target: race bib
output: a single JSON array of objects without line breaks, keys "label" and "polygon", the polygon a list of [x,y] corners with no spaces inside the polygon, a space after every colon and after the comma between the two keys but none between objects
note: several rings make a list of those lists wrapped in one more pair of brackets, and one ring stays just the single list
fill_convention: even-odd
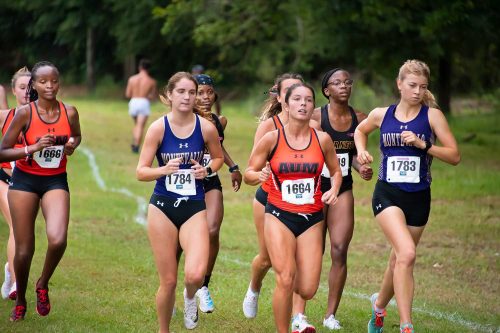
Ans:
[{"label": "race bib", "polygon": [[64,152],[64,146],[62,145],[47,147],[40,151],[33,154],[34,159],[40,167],[45,168],[58,168],[62,159],[64,155],[63,150]]},{"label": "race bib", "polygon": [[[349,154],[347,153],[343,153],[341,154],[337,154],[337,158],[341,169],[342,177],[344,177],[348,175],[349,167]],[[326,165],[324,163],[321,175],[324,177],[329,178],[331,177],[330,173]]]},{"label": "race bib", "polygon": [[196,191],[194,171],[190,169],[181,169],[171,175],[167,175],[165,181],[166,185],[166,189],[171,192],[181,195],[186,196],[196,195]]},{"label": "race bib", "polygon": [[211,157],[210,154],[205,154],[204,153],[203,158],[201,162],[201,165],[204,167],[208,166],[211,161]]},{"label": "race bib", "polygon": [[281,189],[282,195],[282,200],[289,203],[297,205],[312,204],[314,203],[314,178],[306,178],[308,179],[286,180],[282,183]]},{"label": "race bib", "polygon": [[[202,159],[201,164],[203,167],[207,167],[210,163],[211,162],[211,158],[210,154],[204,154]],[[212,174],[207,175],[207,177],[212,177],[218,174],[215,172],[210,173]]]},{"label": "race bib", "polygon": [[414,156],[392,156],[387,158],[387,175],[386,180],[390,183],[420,183],[420,157]]}]

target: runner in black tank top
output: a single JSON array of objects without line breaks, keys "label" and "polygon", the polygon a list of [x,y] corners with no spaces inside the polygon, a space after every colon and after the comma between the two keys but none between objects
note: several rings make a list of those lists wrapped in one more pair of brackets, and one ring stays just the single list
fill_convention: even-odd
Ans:
[{"label": "runner in black tank top", "polygon": [[[351,125],[347,131],[337,131],[332,126],[328,114],[328,104],[321,107],[321,126],[322,130],[329,134],[334,142],[336,151],[340,166],[341,166],[343,179],[341,187],[339,191],[339,195],[348,190],[351,190],[353,181],[351,171],[353,157],[356,153],[353,137],[355,129],[359,123],[354,109],[350,106],[349,107],[351,118]],[[322,192],[325,192],[330,189],[331,185],[328,181],[329,175],[327,169],[324,169],[322,175]]]},{"label": "runner in black tank top", "polygon": [[[354,201],[352,187],[351,165],[360,173],[361,177],[367,180],[371,179],[372,171],[369,166],[360,166],[354,157],[356,153],[353,136],[355,129],[359,122],[366,118],[365,114],[355,111],[349,104],[349,99],[353,82],[348,72],[341,69],[332,69],[325,74],[322,83],[322,93],[329,101],[328,105],[315,109],[313,119],[321,123],[321,129],[330,135],[334,143],[342,172],[343,178],[338,197],[339,201],[335,206],[324,206],[324,214],[330,237],[332,264],[329,275],[329,292],[327,309],[323,325],[330,329],[340,329],[340,323],[335,317],[339,305],[347,275],[347,251],[353,234],[354,224]],[[294,294],[294,315],[305,312],[305,301]],[[328,178],[322,177],[322,192],[329,190],[331,186]]]},{"label": "runner in black tank top", "polygon": [[[218,174],[214,172],[206,177],[203,181],[207,214],[207,218],[209,233],[209,257],[207,270],[202,287],[197,291],[196,295],[199,300],[199,307],[202,312],[209,313],[213,312],[215,308],[209,289],[208,289],[212,272],[216,261],[219,250],[219,235],[224,213],[222,186]],[[241,184],[242,178],[238,165],[234,162],[225,149],[223,145],[224,137],[224,127],[217,115],[211,112],[213,106],[215,102],[216,92],[214,88],[214,82],[210,76],[203,74],[198,74],[194,76],[198,84],[196,103],[200,115],[211,121],[215,125],[224,156],[224,160],[229,169],[232,187],[235,192],[239,190]],[[206,149],[201,166],[209,167],[211,163],[211,157]]]}]

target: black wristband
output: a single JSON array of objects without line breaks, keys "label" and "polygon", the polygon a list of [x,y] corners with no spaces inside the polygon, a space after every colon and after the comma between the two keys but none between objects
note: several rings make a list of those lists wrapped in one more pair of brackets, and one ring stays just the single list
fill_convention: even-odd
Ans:
[{"label": "black wristband", "polygon": [[430,140],[426,140],[428,141],[425,141],[425,145],[424,152],[426,152],[427,154],[428,151],[432,146],[433,145],[431,141]]},{"label": "black wristband", "polygon": [[230,167],[229,168],[229,172],[232,173],[236,171],[239,171],[239,167],[236,163],[234,166]]},{"label": "black wristband", "polygon": [[207,172],[207,176],[212,174],[213,172],[211,168],[212,167],[207,166],[206,169]]}]

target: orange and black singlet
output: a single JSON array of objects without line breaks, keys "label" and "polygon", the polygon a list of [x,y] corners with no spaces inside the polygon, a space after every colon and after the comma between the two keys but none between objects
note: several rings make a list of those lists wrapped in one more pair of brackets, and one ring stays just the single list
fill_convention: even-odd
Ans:
[{"label": "orange and black singlet", "polygon": [[[276,115],[272,117],[272,118],[275,128],[279,130],[283,128],[283,125],[279,117],[279,116]],[[262,184],[262,190],[264,190],[267,194],[269,191],[271,185],[272,187],[272,181],[271,176],[268,180],[263,183]]]},{"label": "orange and black singlet", "polygon": [[59,107],[59,115],[56,121],[51,123],[46,122],[40,117],[37,105],[34,101],[30,103],[30,121],[24,135],[27,146],[37,143],[44,134],[50,133],[55,136],[55,142],[53,146],[45,148],[42,150],[34,153],[26,160],[20,160],[16,161],[16,167],[23,171],[31,174],[48,176],[60,174],[66,172],[67,157],[64,153],[64,146],[68,141],[71,135],[71,130],[66,107],[62,102],[58,101]]},{"label": "orange and black singlet", "polygon": [[294,213],[314,213],[319,211],[323,208],[323,204],[321,200],[320,179],[321,172],[324,161],[324,157],[316,131],[310,127],[310,141],[308,145],[305,149],[299,150],[290,147],[287,141],[284,129],[278,129],[278,138],[276,146],[270,156],[270,164],[272,172],[272,184],[269,189],[268,200],[269,203],[283,210]]},{"label": "orange and black singlet", "polygon": [[[6,117],[4,123],[2,127],[2,136],[4,136],[12,121],[14,117],[16,109],[14,108],[10,110]],[[24,141],[24,139],[22,135],[20,135],[15,145],[14,144],[14,148],[22,148],[25,146]],[[8,169],[12,169],[12,166],[11,162],[6,162],[2,162],[0,166],[1,168]]]}]

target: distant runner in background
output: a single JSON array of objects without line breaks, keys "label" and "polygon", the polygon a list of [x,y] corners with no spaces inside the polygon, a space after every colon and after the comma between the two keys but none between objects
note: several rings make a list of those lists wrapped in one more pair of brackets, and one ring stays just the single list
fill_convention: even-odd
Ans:
[{"label": "distant runner in background", "polygon": [[139,73],[130,77],[128,81],[125,94],[127,98],[130,98],[129,107],[129,113],[134,122],[134,127],[132,132],[133,138],[131,146],[132,152],[138,153],[142,139],[145,125],[150,114],[150,101],[155,98],[157,91],[157,82],[150,76],[149,71],[152,63],[147,59],[142,59],[139,63]]}]

